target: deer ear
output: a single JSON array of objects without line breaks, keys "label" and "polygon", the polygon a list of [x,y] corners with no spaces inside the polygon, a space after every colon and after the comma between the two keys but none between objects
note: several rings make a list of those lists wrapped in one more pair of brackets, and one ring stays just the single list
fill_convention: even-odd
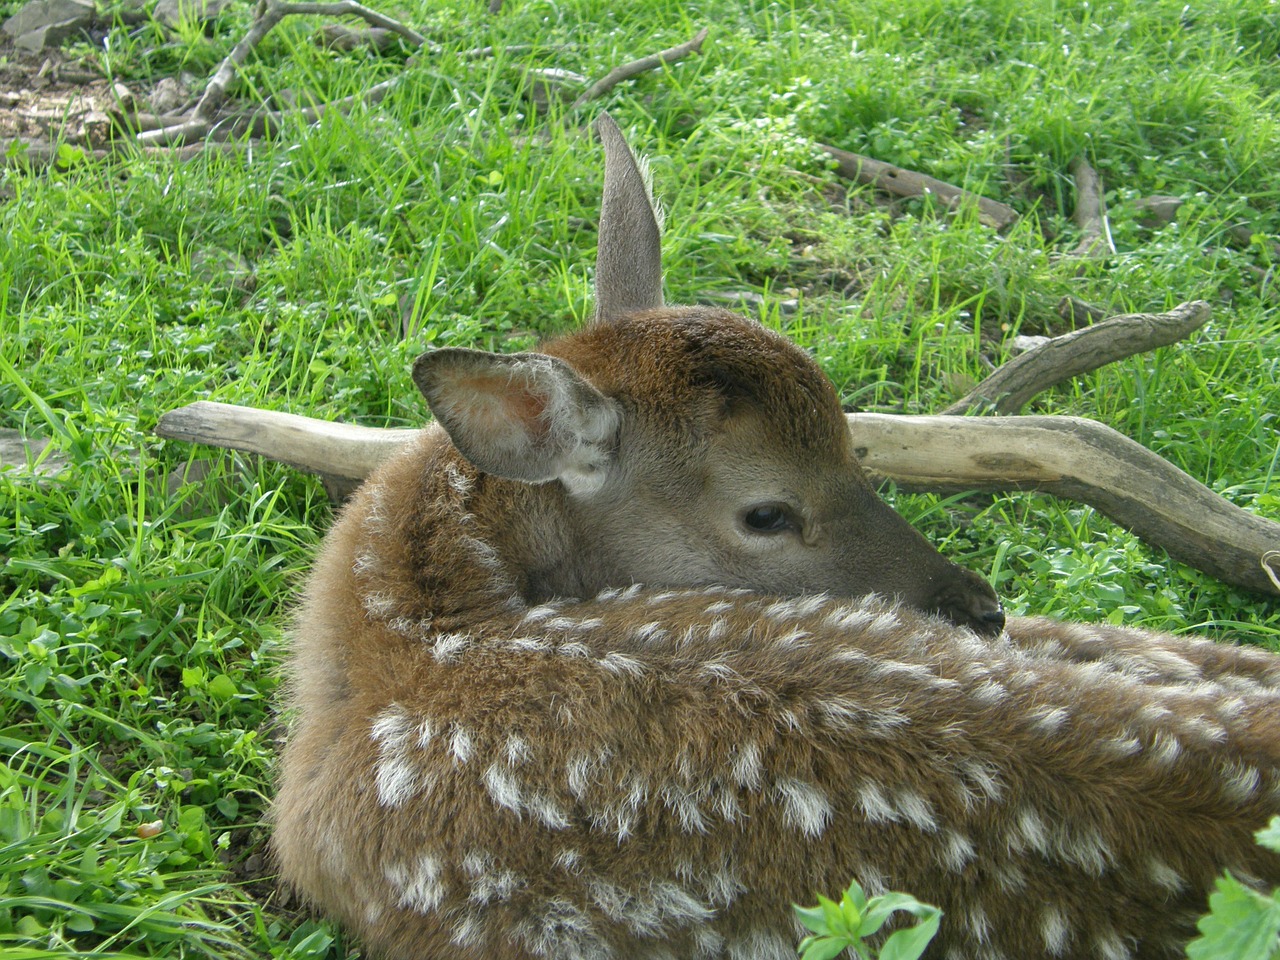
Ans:
[{"label": "deer ear", "polygon": [[594,121],[605,151],[605,172],[598,240],[596,275],[596,321],[609,321],[633,312],[663,306],[661,262],[661,214],[653,198],[647,164],[636,159],[618,126],[606,112]]},{"label": "deer ear", "polygon": [[587,494],[600,487],[614,458],[621,414],[616,403],[605,397],[563,360],[536,353],[501,355],[460,348],[446,348],[422,354],[413,365],[413,378],[435,416],[461,453],[480,470],[500,477],[534,483],[559,479],[573,494]]}]

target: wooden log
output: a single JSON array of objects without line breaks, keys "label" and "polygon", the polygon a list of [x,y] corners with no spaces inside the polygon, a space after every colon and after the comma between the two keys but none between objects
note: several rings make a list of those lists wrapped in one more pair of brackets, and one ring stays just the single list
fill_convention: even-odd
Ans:
[{"label": "wooden log", "polygon": [[1001,230],[1018,220],[1018,213],[1009,206],[923,174],[824,144],[816,145],[838,160],[837,173],[842,176],[901,197],[935,196],[946,209],[954,209],[966,203],[974,204],[983,223]]},{"label": "wooden log", "polygon": [[[1087,503],[1149,543],[1229,584],[1272,596],[1280,595],[1280,525],[1236,507],[1141,445],[1097,422],[1073,417],[1001,417],[910,416],[863,413],[847,416],[858,456],[875,479],[891,479],[906,491],[932,492],[1037,490]],[[160,436],[254,452],[325,476],[359,480],[421,431],[410,429],[380,429],[332,423],[288,414],[202,401],[164,415],[156,428]]]}]

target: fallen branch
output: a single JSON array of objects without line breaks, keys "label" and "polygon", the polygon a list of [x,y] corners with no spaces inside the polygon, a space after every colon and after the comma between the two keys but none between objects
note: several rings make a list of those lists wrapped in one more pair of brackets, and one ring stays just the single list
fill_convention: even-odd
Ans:
[{"label": "fallen branch", "polygon": [[1102,308],[1088,303],[1073,296],[1063,296],[1056,306],[1056,313],[1064,320],[1076,326],[1098,322],[1107,319],[1107,312]]},{"label": "fallen branch", "polygon": [[1032,397],[1056,384],[1121,359],[1181,340],[1206,323],[1210,315],[1210,306],[1202,300],[1179,305],[1167,313],[1122,315],[1051,339],[1000,366],[963,398],[941,412],[945,415],[955,415],[981,409],[1004,415],[1017,414]]},{"label": "fallen branch", "polygon": [[[0,140],[0,169],[11,166],[39,169],[49,167],[65,168],[63,145],[40,141],[7,140]],[[207,149],[203,143],[176,147],[139,147],[131,140],[114,140],[109,148],[90,149],[76,146],[71,166],[83,160],[105,161],[114,158],[136,154],[144,156],[173,158],[183,162],[194,158]],[[241,146],[233,143],[219,143],[212,146],[228,154],[240,152]],[[9,153],[14,143],[19,143],[22,147]]]},{"label": "fallen branch", "polygon": [[1075,180],[1077,197],[1073,218],[1082,235],[1080,241],[1071,252],[1071,256],[1083,258],[1115,254],[1115,248],[1111,237],[1100,177],[1081,155],[1073,162],[1071,171]]},{"label": "fallen branch", "polygon": [[1274,597],[1280,594],[1274,579],[1280,568],[1280,525],[1235,506],[1148,449],[1097,421],[1059,416],[988,418],[851,414],[850,429],[865,468],[875,476],[892,479],[905,491],[940,492],[1034,490],[1086,503],[1148,543],[1226,583]]},{"label": "fallen branch", "polygon": [[1001,230],[1018,220],[1018,213],[1007,205],[922,174],[824,144],[816,145],[838,160],[837,173],[841,176],[876,188],[900,197],[932,196],[937,198],[947,210],[953,210],[963,205],[976,205],[980,221]]},{"label": "fallen branch", "polygon": [[[1280,593],[1273,579],[1280,568],[1280,525],[1236,507],[1136,442],[1097,422],[1067,417],[970,418],[859,413],[847,416],[854,447],[867,470],[877,479],[892,479],[904,490],[944,492],[1037,490],[1087,503],[1149,543],[1231,585],[1274,596]],[[280,413],[202,401],[163,415],[156,429],[159,436],[252,452],[331,478],[360,479],[423,431],[358,427]]]},{"label": "fallen branch", "polygon": [[[1164,226],[1173,222],[1184,201],[1178,197],[1163,195],[1155,195],[1134,201],[1134,208],[1138,215],[1139,222],[1149,228]],[[1280,259],[1280,242],[1270,238],[1248,223],[1235,223],[1225,228],[1225,236],[1231,245],[1246,251],[1254,245],[1255,236],[1261,235],[1263,244],[1273,259]]]},{"label": "fallen branch", "polygon": [[208,83],[203,94],[187,118],[169,126],[140,133],[137,137],[138,143],[154,145],[171,145],[206,136],[217,123],[217,112],[226,98],[239,70],[259,44],[284,18],[295,15],[358,16],[371,25],[399,35],[415,49],[428,43],[424,36],[399,22],[352,0],[338,0],[332,3],[283,3],[272,0],[261,0],[254,23],[246,34],[221,63]]},{"label": "fallen branch", "polygon": [[704,26],[691,40],[653,55],[647,56],[615,68],[602,78],[589,86],[570,106],[575,110],[587,103],[605,95],[620,83],[643,72],[649,71],[699,52],[708,32]]}]

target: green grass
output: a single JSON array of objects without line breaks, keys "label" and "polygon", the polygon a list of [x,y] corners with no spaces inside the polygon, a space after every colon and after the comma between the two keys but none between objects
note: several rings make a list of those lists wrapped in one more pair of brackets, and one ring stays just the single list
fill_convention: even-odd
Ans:
[{"label": "green grass", "polygon": [[[1280,234],[1280,11],[1263,0],[1106,0],[1102,2],[902,0],[814,4],[686,0],[519,2],[490,18],[474,0],[389,7],[444,48],[437,56],[331,54],[310,43],[311,24],[286,24],[263,45],[237,92],[248,101],[343,97],[399,73],[405,80],[380,106],[289,125],[282,139],[233,157],[76,164],[48,174],[5,169],[0,217],[0,426],[47,438],[72,466],[50,484],[0,473],[0,863],[0,956],[342,957],[352,948],[278,901],[261,862],[276,729],[271,708],[287,602],[331,516],[318,483],[287,468],[157,439],[151,431],[162,412],[204,398],[378,425],[417,424],[424,411],[407,374],[412,357],[433,342],[518,350],[587,317],[601,174],[599,150],[523,100],[526,69],[559,65],[590,76],[713,27],[702,56],[623,85],[602,102],[650,155],[668,217],[666,279],[672,301],[747,289],[800,300],[798,313],[761,316],[813,351],[852,407],[915,412],[940,409],[1020,332],[1062,332],[1052,306],[1066,293],[1125,312],[1208,298],[1214,320],[1191,341],[1115,365],[1038,398],[1034,411],[1091,415],[1140,440],[1241,506],[1279,517],[1280,312],[1268,246],[1229,247],[1226,229],[1245,220],[1261,235]],[[1010,610],[1199,631],[1280,649],[1280,607],[1175,564],[1081,505],[1028,496],[893,499],[950,554],[993,577]],[[919,201],[887,207],[835,178],[809,143],[819,140],[919,169],[1012,204],[1024,216],[1002,237],[965,212],[946,218]],[[206,74],[246,28],[251,7],[237,3],[209,37],[117,28],[106,46],[78,51],[130,83],[182,69]],[[1104,176],[1118,254],[1083,271],[1055,256],[1075,245],[1069,164],[1082,152]],[[1133,201],[1156,192],[1185,198],[1176,225],[1153,231],[1139,225]],[[535,52],[472,62],[457,55],[472,47],[534,42]],[[201,483],[165,485],[194,461],[209,471]],[[402,337],[401,302],[412,305],[414,335]]]}]

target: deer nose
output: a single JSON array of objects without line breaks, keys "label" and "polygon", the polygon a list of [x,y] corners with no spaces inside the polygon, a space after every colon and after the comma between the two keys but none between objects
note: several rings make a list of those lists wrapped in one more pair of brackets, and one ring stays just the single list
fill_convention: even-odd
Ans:
[{"label": "deer nose", "polygon": [[985,634],[997,635],[1004,629],[1006,622],[1006,616],[1002,606],[997,602],[995,608],[981,613],[978,619],[981,625],[978,632]]},{"label": "deer nose", "polygon": [[1004,629],[1006,622],[1005,612],[994,590],[985,580],[973,572],[961,570],[958,582],[953,581],[948,588],[935,595],[933,603],[925,605],[933,611],[958,626],[969,628],[983,637],[995,637]]}]

